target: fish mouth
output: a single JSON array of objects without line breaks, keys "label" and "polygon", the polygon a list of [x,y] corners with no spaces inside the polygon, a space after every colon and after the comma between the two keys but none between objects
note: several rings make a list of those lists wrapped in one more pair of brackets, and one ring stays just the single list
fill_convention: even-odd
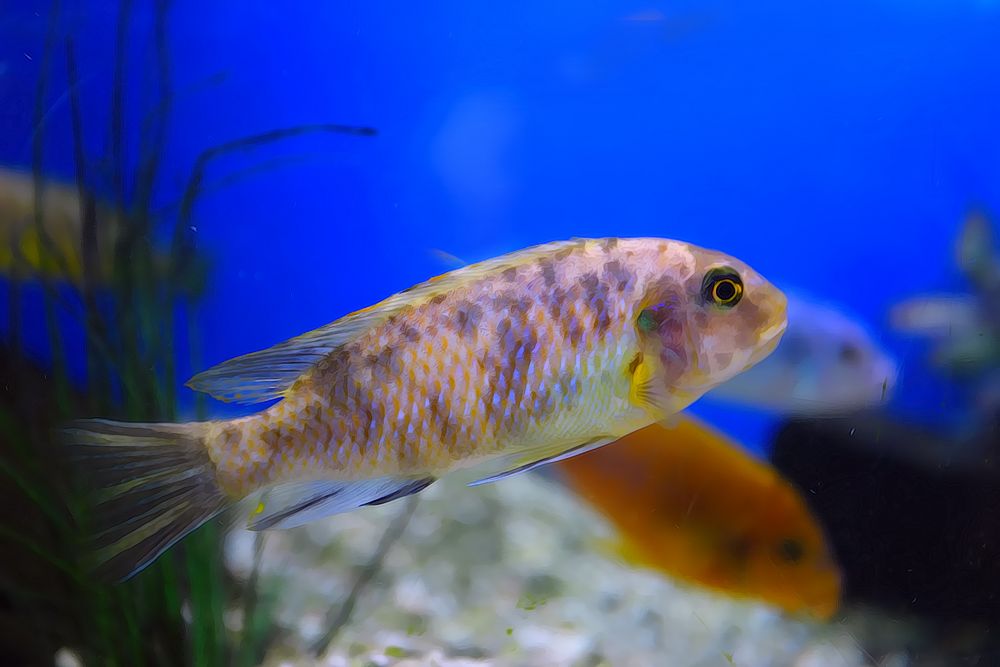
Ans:
[{"label": "fish mouth", "polygon": [[759,338],[759,344],[752,354],[750,366],[761,361],[768,356],[774,351],[781,339],[787,327],[787,320],[783,317],[780,322],[762,331]]},{"label": "fish mouth", "polygon": [[788,326],[788,299],[781,291],[777,291],[772,296],[775,313],[774,324],[760,332],[758,345],[751,356],[751,366],[757,363],[772,353],[780,341]]}]

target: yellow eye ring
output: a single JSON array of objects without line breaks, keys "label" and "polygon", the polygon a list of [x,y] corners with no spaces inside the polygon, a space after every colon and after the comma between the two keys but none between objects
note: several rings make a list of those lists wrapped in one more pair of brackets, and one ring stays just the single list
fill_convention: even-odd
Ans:
[{"label": "yellow eye ring", "polygon": [[742,286],[730,279],[721,279],[713,284],[712,289],[713,300],[720,305],[726,305],[739,299],[742,293]]},{"label": "yellow eye ring", "polygon": [[733,307],[742,299],[744,289],[742,281],[737,273],[726,270],[719,270],[708,273],[703,286],[703,296],[706,301],[722,307]]}]

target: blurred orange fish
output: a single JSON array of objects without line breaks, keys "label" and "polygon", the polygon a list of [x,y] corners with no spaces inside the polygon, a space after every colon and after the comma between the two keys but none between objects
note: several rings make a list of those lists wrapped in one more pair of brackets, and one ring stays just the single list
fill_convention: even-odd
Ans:
[{"label": "blurred orange fish", "polygon": [[764,462],[758,461],[720,433],[688,415],[682,415],[672,430],[657,424],[636,431],[610,446],[556,463],[558,476],[574,491],[610,519],[622,538],[614,549],[629,562],[665,572],[670,576],[736,597],[757,599],[792,613],[827,621],[838,609],[842,578],[818,523],[795,488]]}]

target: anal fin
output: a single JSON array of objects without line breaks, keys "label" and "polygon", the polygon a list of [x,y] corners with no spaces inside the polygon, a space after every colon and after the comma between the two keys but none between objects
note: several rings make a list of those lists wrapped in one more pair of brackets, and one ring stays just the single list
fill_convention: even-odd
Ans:
[{"label": "anal fin", "polygon": [[317,519],[353,510],[363,506],[383,504],[421,491],[436,480],[430,477],[417,479],[385,477],[351,482],[323,480],[279,484],[265,491],[248,518],[246,527],[251,530],[284,529],[299,526]]},{"label": "anal fin", "polygon": [[396,500],[421,492],[437,480],[433,476],[428,478],[416,480],[406,485],[387,495],[365,504],[371,506],[384,504]]}]

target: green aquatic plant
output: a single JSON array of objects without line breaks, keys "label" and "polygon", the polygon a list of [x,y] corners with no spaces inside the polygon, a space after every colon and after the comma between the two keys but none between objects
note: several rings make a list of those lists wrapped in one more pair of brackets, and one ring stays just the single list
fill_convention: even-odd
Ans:
[{"label": "green aquatic plant", "polygon": [[[148,79],[156,82],[156,99],[143,120],[135,170],[129,173],[124,106],[132,2],[124,0],[119,5],[106,162],[90,161],[84,149],[85,125],[73,35],[63,33],[59,0],[51,4],[35,99],[32,144],[33,219],[42,270],[33,275],[24,262],[14,262],[6,281],[10,304],[7,341],[0,348],[0,477],[0,653],[17,664],[50,664],[57,651],[67,649],[80,655],[86,665],[257,665],[273,637],[274,591],[256,589],[262,540],[258,540],[254,572],[246,583],[231,578],[223,566],[222,531],[213,523],[200,528],[168,555],[130,581],[118,585],[93,579],[89,551],[91,516],[96,502],[87,480],[80,480],[53,437],[54,430],[68,419],[97,415],[139,421],[168,421],[177,417],[177,363],[188,356],[192,368],[199,368],[196,306],[208,279],[207,262],[196,250],[190,231],[197,199],[208,189],[204,174],[216,157],[310,133],[373,135],[375,130],[331,124],[314,124],[271,130],[206,149],[197,159],[172,223],[153,209],[152,198],[159,180],[173,97],[167,36],[170,0],[156,0],[153,6],[153,65]],[[47,232],[45,145],[51,71],[61,52],[65,58],[66,85],[80,213],[79,244],[83,282],[68,288],[52,278],[68,274],[68,260]],[[50,361],[48,368],[28,360],[24,348],[24,304],[33,296],[42,299]],[[98,284],[98,239],[103,226],[115,226],[111,284]],[[75,387],[69,372],[67,339],[83,332],[85,382]],[[155,238],[165,224],[170,238],[166,270],[161,270]],[[101,178],[111,181],[112,205],[107,212],[96,205]],[[204,399],[197,397],[196,418],[206,418]],[[234,629],[226,626],[230,615],[243,619]]]}]

